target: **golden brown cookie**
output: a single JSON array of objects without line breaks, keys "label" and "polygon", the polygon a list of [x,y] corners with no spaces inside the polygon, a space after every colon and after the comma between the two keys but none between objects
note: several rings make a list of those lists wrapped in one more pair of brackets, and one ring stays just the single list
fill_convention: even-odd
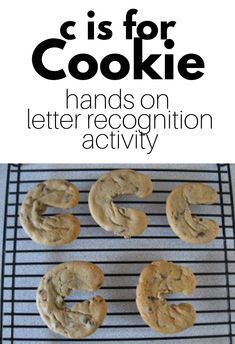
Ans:
[{"label": "golden brown cookie", "polygon": [[60,214],[52,216],[42,216],[43,212],[47,210],[47,206],[62,208],[70,208],[75,206],[79,201],[79,192],[76,186],[65,180],[59,179],[51,179],[38,184],[27,193],[21,207],[20,215],[20,219],[22,226],[31,239],[40,244],[43,244],[51,246],[58,246],[72,241],[79,235],[80,229],[80,223],[78,219],[71,214]]},{"label": "golden brown cookie", "polygon": [[41,317],[48,327],[53,331],[63,336],[70,338],[82,338],[88,336],[97,330],[102,323],[106,315],[107,309],[105,300],[101,297],[97,296],[74,305],[70,310],[64,302],[64,298],[68,296],[72,290],[78,290],[95,291],[101,287],[104,277],[102,270],[94,264],[84,261],[70,261],[58,265],[47,272],[41,280],[38,288],[36,297],[37,307]]},{"label": "golden brown cookie", "polygon": [[153,186],[150,178],[144,174],[130,170],[115,170],[100,177],[93,185],[90,191],[88,200],[89,202],[89,208],[92,216],[97,223],[103,228],[108,231],[113,231],[115,235],[120,235],[126,238],[140,234],[147,227],[148,221],[146,214],[142,211],[137,209],[118,207],[113,203],[113,199],[119,195],[130,194],[134,194],[141,199],[151,195]]},{"label": "golden brown cookie", "polygon": [[175,188],[170,194],[167,199],[166,208],[167,218],[170,226],[177,236],[183,240],[190,243],[206,243],[213,240],[217,235],[219,231],[219,226],[214,220],[198,217],[191,214],[190,204],[213,204],[217,198],[217,194],[214,189],[206,185],[199,183],[186,183],[188,184],[183,184]]},{"label": "golden brown cookie", "polygon": [[179,304],[167,304],[166,300],[162,297],[162,294],[171,294],[181,292],[187,295],[192,293],[196,285],[196,280],[194,275],[190,269],[164,260],[160,260],[151,263],[144,268],[140,275],[136,293],[136,301],[138,309],[142,318],[150,327],[159,332],[164,333],[174,333],[182,331],[192,326],[196,320],[196,312],[192,305],[183,303]]}]

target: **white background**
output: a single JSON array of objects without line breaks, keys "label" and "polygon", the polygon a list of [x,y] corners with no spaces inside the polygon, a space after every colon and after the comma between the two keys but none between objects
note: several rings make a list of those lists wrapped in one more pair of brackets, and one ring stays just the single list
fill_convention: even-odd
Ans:
[{"label": "white background", "polygon": [[[234,145],[235,116],[234,111],[234,1],[211,1],[199,0],[195,2],[186,0],[138,1],[74,1],[42,0],[38,1],[23,0],[5,2],[1,9],[1,79],[0,144],[0,162],[115,162],[147,162],[151,163],[172,162],[235,162]],[[209,113],[213,115],[214,130],[161,131],[154,153],[148,156],[144,150],[82,150],[80,145],[85,129],[75,130],[27,130],[27,110],[28,106],[35,113],[45,113],[51,111],[65,112],[64,97],[66,87],[77,94],[90,93],[116,93],[121,87],[124,92],[139,95],[143,93],[168,93],[171,109],[180,110],[197,113]],[[89,81],[80,81],[70,77],[57,81],[49,81],[39,76],[33,68],[31,61],[33,51],[37,44],[45,39],[54,37],[60,38],[59,30],[62,23],[68,20],[76,21],[77,39],[63,52],[51,53],[47,58],[48,66],[56,68],[63,66],[68,75],[66,64],[72,56],[81,52],[93,55],[98,61],[108,54],[116,52],[127,56],[132,66],[132,42],[124,39],[124,30],[122,26],[127,10],[133,7],[138,9],[136,21],[150,20],[155,22],[175,20],[178,24],[168,32],[175,42],[175,47],[168,51],[163,47],[163,42],[156,38],[144,46],[144,56],[153,53],[157,54],[173,53],[177,62],[182,55],[193,52],[199,55],[205,60],[205,75],[197,81],[188,81],[177,75],[174,80],[152,80],[146,75],[143,80],[132,80],[132,67],[127,77],[119,81],[111,81],[102,77],[100,73]],[[94,9],[96,21],[107,20],[112,21],[113,36],[111,40],[105,41],[96,40],[87,42],[85,29],[87,20],[86,12]],[[156,68],[161,75],[162,65],[156,62]],[[136,107],[135,112],[143,112],[140,108]],[[104,112],[102,108],[96,111]],[[69,112],[74,113],[72,107]]]}]

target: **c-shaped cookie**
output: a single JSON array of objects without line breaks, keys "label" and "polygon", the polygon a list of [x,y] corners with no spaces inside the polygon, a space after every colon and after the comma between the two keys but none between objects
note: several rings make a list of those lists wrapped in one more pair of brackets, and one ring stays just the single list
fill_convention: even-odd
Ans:
[{"label": "c-shaped cookie", "polygon": [[66,305],[63,299],[69,295],[72,290],[78,290],[95,291],[101,287],[104,277],[102,270],[94,264],[84,261],[70,261],[58,265],[47,272],[41,280],[38,288],[36,297],[37,307],[41,317],[48,327],[53,331],[63,336],[70,338],[80,338],[85,337],[93,333],[102,323],[106,315],[107,309],[105,300],[101,297],[97,296],[74,305],[70,310]]},{"label": "c-shaped cookie", "polygon": [[139,209],[118,207],[113,203],[113,199],[119,195],[130,194],[134,194],[140,198],[144,198],[151,194],[153,186],[150,178],[144,174],[136,172],[132,170],[126,170],[115,170],[102,176],[92,185],[88,199],[90,212],[95,221],[103,228],[108,231],[113,231],[115,235],[120,235],[126,238],[140,234],[147,227],[148,219],[145,213]]},{"label": "c-shaped cookie", "polygon": [[213,204],[217,198],[217,194],[214,189],[201,183],[187,183],[179,186],[174,189],[167,198],[166,209],[167,217],[169,224],[174,232],[183,240],[190,243],[206,243],[214,239],[217,235],[219,231],[219,226],[214,220],[198,217],[191,214],[190,204]]},{"label": "c-shaped cookie", "polygon": [[51,179],[38,184],[27,193],[23,201],[20,213],[20,219],[22,226],[31,239],[40,244],[43,244],[51,246],[58,246],[72,241],[79,235],[80,229],[80,220],[71,214],[60,214],[52,216],[42,216],[42,214],[47,208],[47,206],[62,208],[70,208],[75,206],[79,201],[79,192],[76,186],[65,180],[59,179]]},{"label": "c-shaped cookie", "polygon": [[161,333],[174,333],[182,331],[192,326],[196,320],[196,313],[192,305],[183,303],[179,304],[167,304],[167,302],[161,295],[165,294],[182,292],[187,295],[192,293],[196,285],[196,280],[194,275],[190,269],[164,260],[163,260],[153,262],[144,268],[140,275],[139,281],[137,286],[136,295],[136,303],[141,316],[146,323],[152,328]]}]

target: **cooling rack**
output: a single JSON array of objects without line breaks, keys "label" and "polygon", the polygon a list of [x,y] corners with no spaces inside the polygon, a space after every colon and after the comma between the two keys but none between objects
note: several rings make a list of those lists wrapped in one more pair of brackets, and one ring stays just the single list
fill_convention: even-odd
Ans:
[{"label": "cooling rack", "polygon": [[[103,173],[127,165],[18,165],[10,164],[8,168],[6,187],[5,215],[3,233],[1,308],[2,342],[19,344],[32,343],[66,343],[75,342],[88,343],[92,342],[101,343],[178,343],[196,343],[207,344],[211,343],[232,344],[234,339],[235,290],[234,217],[230,168],[228,164],[218,165],[128,165],[128,167],[145,173],[152,177],[154,185],[154,193],[144,200],[129,196],[118,199],[118,203],[144,209],[149,219],[149,227],[141,236],[128,239],[118,238],[98,227],[89,214],[87,203],[88,192],[93,182]],[[108,303],[108,314],[103,324],[92,336],[79,340],[65,339],[47,329],[38,314],[35,304],[35,293],[41,276],[50,268],[61,262],[75,259],[84,259],[95,263],[105,272],[105,282],[98,294],[104,297]],[[197,311],[197,322],[195,326],[181,333],[172,335],[161,335],[152,330],[142,321],[135,304],[135,289],[140,272],[147,263],[159,259],[166,259],[190,267],[197,277],[198,285],[195,292],[187,297],[181,294],[168,295],[169,303],[185,301],[194,305]],[[80,190],[81,200],[77,207],[71,210],[81,221],[81,232],[79,238],[71,243],[59,248],[52,248],[39,245],[28,238],[20,224],[18,214],[25,192],[37,183],[48,178],[65,178],[76,184]],[[215,205],[193,207],[193,212],[216,220],[220,226],[220,234],[213,242],[199,246],[185,243],[176,237],[167,224],[165,213],[165,202],[168,194],[177,184],[191,181],[203,182],[215,188],[219,196]],[[93,294],[75,292],[66,300],[69,306],[80,300],[92,296]],[[48,215],[57,211],[49,208]]]}]

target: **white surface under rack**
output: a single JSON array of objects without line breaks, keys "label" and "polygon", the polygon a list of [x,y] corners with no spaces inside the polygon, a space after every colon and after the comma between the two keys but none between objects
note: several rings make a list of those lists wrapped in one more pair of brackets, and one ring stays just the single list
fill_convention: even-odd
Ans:
[{"label": "white surface under rack", "polygon": [[[208,344],[212,343],[227,344],[233,343],[235,318],[235,281],[234,216],[230,170],[228,164],[218,165],[106,165],[9,165],[8,169],[5,217],[3,233],[1,318],[2,322],[2,343],[7,344],[71,343],[75,341],[82,343],[153,343],[193,343]],[[87,260],[95,263],[104,271],[105,279],[103,287],[96,293],[104,297],[108,303],[108,314],[103,324],[92,336],[79,340],[66,339],[50,331],[44,324],[38,314],[35,303],[35,294],[40,278],[49,269],[57,264],[69,260]],[[181,333],[172,335],[161,335],[149,328],[140,317],[135,304],[135,290],[140,272],[147,263],[160,259],[166,259],[190,267],[197,277],[198,285],[194,293],[187,297],[182,294],[169,295],[168,302],[179,302],[183,301],[193,304],[197,311],[197,322],[195,326]],[[74,183],[80,190],[80,203],[70,211],[80,218],[81,232],[77,240],[58,248],[54,248],[38,245],[28,238],[20,224],[18,215],[22,200],[26,192],[37,183],[50,178],[64,178]],[[115,236],[96,225],[89,213],[87,202],[88,192],[93,182],[105,172],[118,168],[132,168],[150,176],[154,184],[154,192],[148,198],[141,200],[133,196],[122,197],[116,202],[128,207],[138,207],[147,213],[149,220],[149,226],[140,236],[127,239]],[[192,207],[194,213],[214,219],[220,224],[220,235],[210,244],[196,245],[189,244],[180,240],[169,227],[166,219],[165,206],[166,197],[175,186],[186,181],[203,182],[215,188],[219,195],[217,203],[213,205]],[[79,300],[90,297],[93,293],[73,292],[67,301],[70,306]],[[59,210],[49,208],[48,213],[55,213]]]}]

